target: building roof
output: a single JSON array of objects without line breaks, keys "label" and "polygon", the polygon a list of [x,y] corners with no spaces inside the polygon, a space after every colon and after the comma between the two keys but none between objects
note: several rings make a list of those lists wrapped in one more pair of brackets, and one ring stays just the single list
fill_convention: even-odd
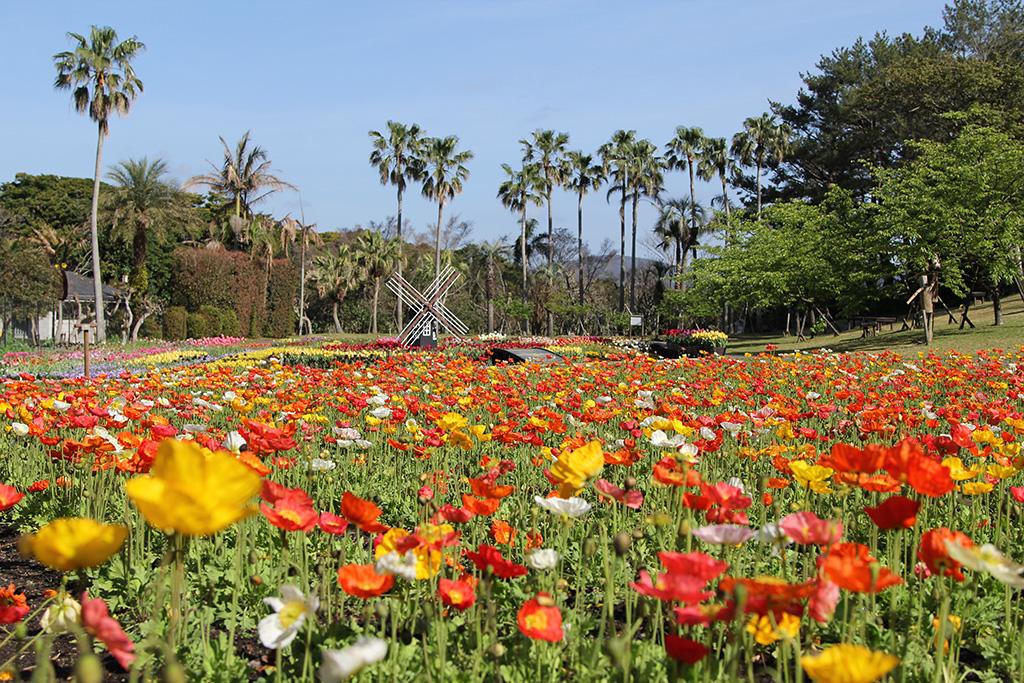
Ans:
[{"label": "building roof", "polygon": [[[64,283],[62,300],[67,301],[72,301],[76,299],[82,302],[95,302],[93,279],[71,271],[62,271]],[[123,297],[124,293],[120,289],[107,285],[102,286],[104,302],[112,303]]]}]

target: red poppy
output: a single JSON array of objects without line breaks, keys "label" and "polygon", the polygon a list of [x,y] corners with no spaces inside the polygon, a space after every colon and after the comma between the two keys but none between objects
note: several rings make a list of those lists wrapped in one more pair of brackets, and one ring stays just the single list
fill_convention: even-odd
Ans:
[{"label": "red poppy", "polygon": [[702,660],[708,654],[709,649],[700,642],[672,634],[665,633],[665,645],[666,653],[674,660],[691,666]]},{"label": "red poppy", "polygon": [[321,512],[317,523],[321,530],[334,535],[341,535],[345,533],[349,525],[349,521],[343,517],[334,514],[330,512]]},{"label": "red poppy", "polygon": [[33,483],[29,486],[27,490],[32,493],[45,491],[49,488],[50,482],[47,480],[40,480]]},{"label": "red poppy", "polygon": [[441,578],[439,581],[438,592],[443,604],[450,607],[453,607],[459,611],[464,611],[473,605],[476,600],[476,596],[474,586],[468,581],[464,579],[456,580],[452,580]]},{"label": "red poppy", "polygon": [[116,620],[110,616],[106,603],[101,598],[91,598],[86,591],[82,596],[81,605],[81,622],[86,631],[105,645],[110,653],[125,670],[129,670],[136,657],[134,644],[130,639]]},{"label": "red poppy", "polygon": [[12,507],[24,498],[24,494],[20,492],[15,488],[5,484],[0,484],[0,512],[10,509]]},{"label": "red poppy", "polygon": [[917,556],[925,565],[932,574],[949,576],[961,582],[965,578],[961,571],[961,565],[949,556],[946,543],[953,542],[968,547],[973,547],[973,543],[970,538],[961,532],[956,532],[944,527],[927,530],[922,534]]},{"label": "red poppy", "polygon": [[918,502],[901,495],[896,495],[888,498],[878,506],[865,508],[865,512],[880,529],[889,530],[913,527],[916,522],[916,515],[920,506]]},{"label": "red poppy", "polygon": [[299,531],[308,532],[316,526],[318,521],[318,514],[314,509],[308,496],[304,491],[292,491],[276,500],[273,506],[261,502],[260,509],[264,516],[275,526],[286,531]]},{"label": "red poppy", "polygon": [[818,464],[842,473],[873,474],[882,468],[886,457],[886,450],[879,445],[871,444],[862,449],[844,443],[837,443],[832,446],[829,456],[819,459]]},{"label": "red poppy", "polygon": [[791,539],[798,544],[807,545],[830,545],[836,543],[842,538],[843,526],[840,521],[830,521],[819,518],[815,513],[808,511],[803,511],[785,516],[779,523],[779,528]]},{"label": "red poppy", "polygon": [[373,564],[360,565],[356,564],[350,564],[342,567],[338,570],[338,584],[347,594],[366,599],[378,596],[389,591],[395,582],[392,574],[378,574]]},{"label": "red poppy", "polygon": [[378,518],[382,513],[381,508],[371,502],[346,491],[343,494],[341,502],[341,511],[342,515],[361,530],[367,533],[375,534],[387,531],[389,527],[378,522]]},{"label": "red poppy", "polygon": [[464,508],[456,508],[450,504],[444,504],[438,511],[437,516],[446,521],[453,523],[466,523],[475,516],[473,512]]},{"label": "red poppy", "polygon": [[903,579],[893,573],[887,568],[879,564],[877,560],[870,555],[868,547],[857,543],[840,543],[831,547],[827,555],[821,560],[823,572],[826,577],[841,588],[854,592],[869,593],[879,592],[889,587],[903,583]]},{"label": "red poppy", "polygon": [[462,494],[463,507],[475,515],[488,516],[496,512],[500,504],[500,499],[496,498],[486,498],[484,499],[476,498],[468,494]]},{"label": "red poppy", "polygon": [[529,572],[526,567],[504,558],[498,550],[493,546],[485,544],[481,544],[476,551],[464,551],[465,556],[482,572],[490,572],[498,578],[507,579],[525,575]]},{"label": "red poppy", "polygon": [[840,594],[839,586],[829,581],[821,579],[817,583],[815,589],[808,602],[808,614],[816,621],[823,623],[827,623],[834,614]]},{"label": "red poppy", "polygon": [[21,621],[29,612],[25,595],[20,593],[16,593],[14,584],[13,583],[4,588],[0,586],[0,624],[12,624]]},{"label": "red poppy", "polygon": [[643,493],[636,489],[626,490],[618,487],[604,479],[598,479],[595,483],[595,489],[621,503],[625,506],[632,509],[640,509],[643,503],[644,497]]},{"label": "red poppy", "polygon": [[659,574],[656,580],[652,580],[649,573],[645,570],[641,570],[637,581],[630,584],[632,588],[642,595],[668,602],[681,602],[687,604],[699,603],[712,597],[713,592],[705,590],[706,581],[696,576],[672,573],[668,572]]},{"label": "red poppy", "polygon": [[503,498],[511,494],[516,489],[512,486],[496,485],[492,479],[487,477],[473,478],[468,480],[474,495],[480,498],[490,499],[488,498],[498,499]]},{"label": "red poppy", "polygon": [[517,621],[520,631],[529,638],[551,642],[560,642],[564,636],[561,613],[554,604],[549,594],[540,591],[536,597],[525,602],[517,614]]},{"label": "red poppy", "polygon": [[729,567],[728,563],[714,558],[702,552],[691,552],[687,553],[663,551],[658,553],[659,559],[667,572],[692,576],[701,580],[705,583],[721,575]]},{"label": "red poppy", "polygon": [[1024,487],[1009,487],[1012,496],[1016,502],[1020,503],[1024,503]]}]

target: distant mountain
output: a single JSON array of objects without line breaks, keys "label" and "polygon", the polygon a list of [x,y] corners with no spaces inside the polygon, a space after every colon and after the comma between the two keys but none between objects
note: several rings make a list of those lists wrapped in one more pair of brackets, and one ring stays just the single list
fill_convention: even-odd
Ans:
[{"label": "distant mountain", "polygon": [[[609,279],[614,281],[618,281],[619,269],[619,262],[618,255],[614,254],[603,266],[598,272],[597,279]],[[645,272],[656,264],[665,262],[654,259],[637,257],[636,262],[637,274]],[[601,265],[603,259],[593,256],[585,258],[585,267],[588,271],[596,266]],[[628,279],[630,272],[630,259],[627,254],[625,265],[626,276]]]}]

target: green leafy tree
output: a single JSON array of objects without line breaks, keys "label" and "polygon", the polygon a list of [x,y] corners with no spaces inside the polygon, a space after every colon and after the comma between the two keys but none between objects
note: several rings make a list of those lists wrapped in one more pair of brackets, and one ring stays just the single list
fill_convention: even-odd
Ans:
[{"label": "green leafy tree", "polygon": [[87,113],[96,124],[98,130],[90,220],[92,270],[96,308],[97,341],[101,342],[107,337],[102,292],[101,259],[99,244],[98,215],[103,142],[109,131],[109,120],[112,114],[126,115],[135,99],[143,90],[143,82],[136,77],[132,62],[146,47],[134,36],[119,42],[114,28],[92,26],[88,38],[75,32],[66,35],[75,44],[72,50],[58,53],[53,57],[57,73],[54,85],[58,90],[71,90],[75,109],[80,113]]},{"label": "green leafy tree", "polygon": [[[370,131],[369,135],[373,146],[369,159],[370,164],[378,168],[381,184],[390,184],[396,187],[397,197],[397,217],[396,224],[398,247],[397,272],[401,277],[403,264],[403,198],[407,183],[421,180],[424,172],[422,159],[420,157],[423,141],[421,128],[416,124],[408,125],[388,120],[386,132]],[[397,306],[398,323],[399,329],[404,326],[403,302],[399,299]]]},{"label": "green leafy tree", "polygon": [[878,221],[882,234],[896,245],[896,259],[905,266],[910,277],[926,273],[937,264],[941,269],[941,284],[959,296],[964,296],[976,285],[992,295],[996,326],[1002,323],[999,287],[1020,277],[1020,245],[1024,240],[1024,144],[1006,133],[986,124],[984,113],[950,116],[964,124],[959,134],[948,142],[922,141],[912,144],[917,158],[905,166],[893,169],[878,169]]}]

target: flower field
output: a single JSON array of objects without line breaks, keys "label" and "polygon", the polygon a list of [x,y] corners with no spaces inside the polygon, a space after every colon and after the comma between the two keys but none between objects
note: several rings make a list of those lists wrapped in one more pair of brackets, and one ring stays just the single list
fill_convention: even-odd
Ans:
[{"label": "flower field", "polygon": [[103,680],[459,681],[756,681],[854,683],[877,681],[1015,681],[1024,679],[1022,507],[1024,503],[1024,350],[905,358],[892,354],[714,357],[661,361],[582,337],[562,344],[563,365],[492,365],[475,345],[422,353],[306,342],[252,348],[232,339],[220,352],[183,346],[142,353],[103,377],[45,375],[22,366],[0,385],[3,456],[0,461],[0,520],[5,552],[0,581],[0,678]]}]

